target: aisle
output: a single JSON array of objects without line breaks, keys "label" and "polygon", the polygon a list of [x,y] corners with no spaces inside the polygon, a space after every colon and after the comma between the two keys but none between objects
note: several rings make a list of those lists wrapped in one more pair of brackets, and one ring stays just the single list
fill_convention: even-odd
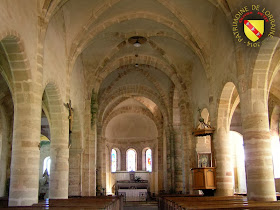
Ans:
[{"label": "aisle", "polygon": [[158,208],[158,203],[154,201],[152,202],[127,202],[125,203],[124,201],[124,210],[143,210],[141,209],[150,210],[157,210]]}]

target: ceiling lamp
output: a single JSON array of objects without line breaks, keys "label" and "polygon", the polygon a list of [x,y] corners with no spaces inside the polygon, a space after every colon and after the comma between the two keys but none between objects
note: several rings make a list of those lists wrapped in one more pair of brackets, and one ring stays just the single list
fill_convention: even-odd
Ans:
[{"label": "ceiling lamp", "polygon": [[148,40],[144,37],[140,36],[132,36],[134,37],[130,37],[128,40],[129,43],[133,45],[133,46],[137,48],[139,47],[147,41]]},{"label": "ceiling lamp", "polygon": [[138,38],[134,44],[133,43],[134,47],[140,47],[141,45],[138,40]]}]

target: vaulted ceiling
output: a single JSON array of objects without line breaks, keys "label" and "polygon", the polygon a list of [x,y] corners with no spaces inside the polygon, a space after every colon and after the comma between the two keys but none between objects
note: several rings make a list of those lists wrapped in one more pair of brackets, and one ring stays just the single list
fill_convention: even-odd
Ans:
[{"label": "vaulted ceiling", "polygon": [[[218,42],[226,42],[227,48],[218,50],[232,50],[234,43],[231,26],[233,17],[237,10],[243,6],[253,4],[253,0],[248,1],[224,0],[171,0],[85,0],[81,1],[73,0],[42,0],[43,16],[51,21],[55,21],[60,12],[64,20],[63,29],[66,35],[65,41],[70,64],[70,72],[78,57],[82,62],[83,66],[82,70],[88,90],[94,89],[98,94],[98,103],[101,108],[100,115],[101,122],[105,122],[108,116],[116,111],[115,107],[125,104],[128,109],[135,110],[142,109],[142,106],[156,118],[164,118],[166,123],[172,121],[173,94],[175,89],[179,91],[180,96],[188,102],[192,100],[191,91],[193,79],[193,71],[199,71],[209,79],[212,72],[210,63],[213,55],[212,51]],[[137,48],[127,40],[134,36],[146,37],[147,41]],[[269,0],[265,2],[267,7],[275,7],[275,1]]]}]

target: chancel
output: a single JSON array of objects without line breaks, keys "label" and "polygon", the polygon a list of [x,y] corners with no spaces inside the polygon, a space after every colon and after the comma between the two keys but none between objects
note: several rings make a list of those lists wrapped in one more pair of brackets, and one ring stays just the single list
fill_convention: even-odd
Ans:
[{"label": "chancel", "polygon": [[[149,188],[149,183],[148,178],[149,180],[149,174],[146,174],[149,172],[137,172],[135,177],[135,172],[129,172],[129,179],[130,180],[126,179],[128,174],[127,172],[118,172],[120,173],[116,173],[116,175],[115,180],[116,178],[115,190],[116,194],[124,196],[124,200],[127,201],[146,201],[147,199]],[[144,179],[142,178],[146,178],[146,180]]]},{"label": "chancel", "polygon": [[198,208],[238,206],[252,208],[259,205],[266,209],[271,205],[277,207],[280,188],[280,153],[279,130],[280,108],[280,0],[81,0],[0,0],[0,206],[23,206],[65,208],[78,208],[121,209],[129,206],[133,202],[142,205],[157,205],[161,208]]}]

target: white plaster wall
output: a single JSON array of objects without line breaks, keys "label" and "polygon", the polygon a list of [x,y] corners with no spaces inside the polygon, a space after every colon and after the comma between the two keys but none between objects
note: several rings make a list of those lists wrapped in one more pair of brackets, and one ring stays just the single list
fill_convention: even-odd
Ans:
[{"label": "white plaster wall", "polygon": [[236,49],[234,45],[234,37],[232,32],[232,28],[227,26],[229,25],[225,17],[219,12],[217,12],[213,20],[212,31],[211,36],[208,37],[209,43],[210,48],[211,46],[211,51],[209,51],[209,55],[210,64],[209,69],[211,72],[211,79],[209,82],[209,92],[213,98],[215,104],[218,98],[219,99],[222,90],[227,82],[232,82],[237,85],[237,73],[235,57]]},{"label": "white plaster wall", "polygon": [[113,139],[138,139],[153,139],[157,137],[157,129],[153,121],[148,118],[148,117],[142,115],[136,114],[129,113],[125,114],[119,115],[115,117],[109,122],[107,127],[105,133],[106,138]]},{"label": "white plaster wall", "polygon": [[203,0],[189,1],[182,1],[176,0],[173,2],[177,4],[176,8],[180,13],[185,14],[189,14],[187,15],[196,21],[194,22],[190,21],[186,21],[191,25],[191,30],[195,31],[199,35],[199,39],[201,39],[205,42],[207,42],[209,38],[209,34],[211,33],[212,29],[212,25],[210,24],[212,20],[213,16],[213,14],[216,10],[216,8],[209,2],[205,3],[207,2]]},{"label": "white plaster wall", "polygon": [[48,26],[48,27],[45,39],[44,55],[43,76],[43,85],[47,85],[48,82],[52,81],[57,85],[60,90],[61,95],[64,102],[66,102],[67,73],[66,72],[67,70],[65,42],[64,24],[64,20],[62,12],[58,12],[52,19]]},{"label": "white plaster wall", "polygon": [[[67,46],[68,50],[69,50],[73,40],[77,34],[77,33],[81,28],[81,22],[85,24],[85,21],[89,19],[89,18],[92,14],[92,8],[96,8],[98,4],[98,3],[103,2],[103,0],[93,1],[84,1],[86,0],[81,1],[77,1],[73,0],[75,1],[69,1],[64,5],[63,9],[65,14],[65,18],[67,33],[68,33],[67,40]],[[80,11],[81,13],[77,12],[75,11]],[[80,15],[80,14],[84,14],[85,15]]]},{"label": "white plaster wall", "polygon": [[203,109],[201,108],[205,108],[209,106],[209,81],[206,76],[205,72],[200,62],[196,61],[193,67],[192,74],[192,82],[191,86],[192,94],[192,99],[194,118],[194,126],[197,126],[198,120],[198,108]]},{"label": "white plaster wall", "polygon": [[84,125],[84,115],[90,113],[85,113],[85,99],[86,95],[91,95],[91,90],[87,90],[86,88],[85,80],[83,72],[83,66],[82,61],[80,57],[78,57],[71,75],[70,86],[70,97],[74,111],[74,125],[78,126],[77,131],[78,129],[81,133],[81,138],[79,142],[78,141],[76,147],[79,148],[83,148],[83,143],[84,145],[83,138],[83,129],[81,129]]},{"label": "white plaster wall", "polygon": [[114,88],[118,88],[123,86],[126,85],[133,85],[138,84],[149,87],[154,90],[156,90],[156,88],[151,82],[147,80],[143,74],[138,72],[131,72],[129,75],[125,76],[119,81],[115,84]]}]

